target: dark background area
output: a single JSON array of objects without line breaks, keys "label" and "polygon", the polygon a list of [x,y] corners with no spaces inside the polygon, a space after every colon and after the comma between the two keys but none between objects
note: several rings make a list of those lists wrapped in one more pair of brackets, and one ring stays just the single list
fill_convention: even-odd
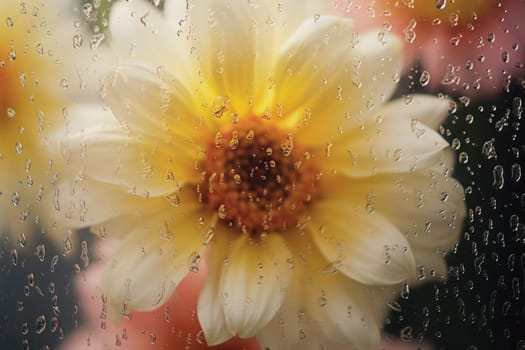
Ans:
[{"label": "dark background area", "polygon": [[[442,127],[441,133],[451,143],[458,160],[454,174],[464,186],[468,212],[461,239],[454,250],[448,255],[449,275],[447,283],[428,283],[410,290],[409,298],[400,298],[387,319],[386,332],[411,341],[423,340],[435,345],[437,349],[465,349],[469,350],[498,349],[520,350],[525,349],[525,230],[523,222],[525,207],[525,188],[524,135],[521,125],[525,111],[525,80],[513,84],[499,96],[463,104],[458,102],[458,109]],[[418,91],[409,74],[404,80],[400,91]],[[413,76],[419,76],[416,69]]]},{"label": "dark background area", "polygon": [[88,242],[91,238],[88,232],[79,232],[75,240],[67,241],[61,246],[52,246],[48,237],[39,232],[34,232],[34,236],[27,240],[21,238],[15,239],[4,233],[0,245],[0,349],[56,349],[62,340],[80,325],[81,313],[77,305],[76,294],[72,284],[74,277],[84,271],[89,264],[85,254],[81,257],[80,241]]}]

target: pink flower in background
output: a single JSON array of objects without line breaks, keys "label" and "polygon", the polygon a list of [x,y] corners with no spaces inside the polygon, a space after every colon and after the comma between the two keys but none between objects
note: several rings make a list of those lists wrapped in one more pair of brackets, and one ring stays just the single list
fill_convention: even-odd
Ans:
[{"label": "pink flower in background", "polygon": [[523,14],[525,10],[525,2],[520,0],[497,1],[493,0],[435,0],[379,0],[375,1],[363,0],[342,0],[340,9],[356,20],[358,29],[382,26],[386,32],[391,31],[404,37],[406,49],[406,68],[414,67],[418,62],[421,68],[417,71],[416,80],[422,86],[427,86],[433,89],[442,89],[463,96],[485,96],[502,92],[514,80],[522,81],[525,61]]}]

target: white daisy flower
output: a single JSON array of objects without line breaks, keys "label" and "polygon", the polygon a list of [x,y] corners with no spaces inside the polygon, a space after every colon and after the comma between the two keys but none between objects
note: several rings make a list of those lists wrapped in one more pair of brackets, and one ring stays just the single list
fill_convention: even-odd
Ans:
[{"label": "white daisy flower", "polygon": [[[462,188],[451,176],[447,142],[434,130],[447,116],[450,102],[441,98],[419,95],[389,102],[401,70],[402,47],[399,38],[375,32],[356,34],[351,20],[326,14],[322,1],[248,1],[204,0],[196,2],[166,1],[163,15],[146,2],[119,3],[113,8],[109,31],[118,56],[116,72],[107,80],[103,95],[110,109],[95,111],[87,107],[78,108],[67,132],[57,134],[71,170],[77,171],[75,180],[61,184],[59,200],[73,226],[91,226],[103,236],[122,239],[100,283],[114,319],[136,310],[149,310],[161,306],[174,291],[181,279],[206,260],[210,273],[199,300],[198,317],[209,345],[221,343],[236,335],[244,338],[256,336],[263,348],[287,349],[349,344],[358,349],[377,348],[388,303],[401,287],[425,277],[444,278],[447,272],[443,256],[457,240],[465,213]],[[85,115],[97,115],[96,122],[85,123]]]}]

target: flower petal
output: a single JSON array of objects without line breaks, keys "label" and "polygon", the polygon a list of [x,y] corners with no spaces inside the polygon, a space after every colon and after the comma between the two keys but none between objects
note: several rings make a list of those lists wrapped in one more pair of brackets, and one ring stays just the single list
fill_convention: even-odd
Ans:
[{"label": "flower petal", "polygon": [[143,134],[168,143],[176,142],[181,144],[181,150],[184,150],[183,145],[190,149],[193,143],[198,139],[198,134],[203,132],[208,133],[213,124],[207,119],[202,117],[205,110],[197,99],[198,94],[190,92],[179,80],[165,72],[160,71],[154,72],[149,68],[138,65],[122,64],[106,81],[104,96],[106,101],[114,113],[116,118],[134,134]]},{"label": "flower petal", "polygon": [[235,335],[228,329],[222,305],[220,302],[220,283],[221,271],[228,255],[228,251],[231,243],[230,239],[234,238],[231,231],[218,226],[216,229],[216,239],[211,240],[208,258],[208,277],[205,285],[199,297],[197,310],[198,318],[206,339],[207,344],[211,346],[222,343],[226,341]]},{"label": "flower petal", "polygon": [[311,242],[307,236],[299,233],[292,233],[288,240],[294,256],[290,262],[294,267],[293,278],[289,290],[293,298],[288,298],[272,321],[257,335],[257,339],[262,348],[279,349],[340,349],[342,344],[351,344],[358,349],[374,349],[379,341],[379,329],[378,325],[382,323],[387,310],[386,304],[391,298],[384,293],[380,288],[364,286],[334,272],[316,248],[311,246]]},{"label": "flower petal", "polygon": [[222,267],[220,286],[220,295],[227,326],[231,333],[236,334],[243,338],[251,337],[257,334],[275,315],[285,299],[292,272],[285,261],[290,258],[290,253],[281,234],[271,234],[264,238],[259,240],[252,239],[249,234],[243,234],[235,240],[227,257],[229,262]]},{"label": "flower petal", "polygon": [[284,45],[281,50],[275,73],[275,103],[281,109],[280,113],[285,117],[284,123],[289,127],[298,126],[297,135],[315,145],[327,143],[338,134],[341,128],[345,130],[353,127],[359,123],[361,114],[380,105],[390,97],[395,88],[398,74],[401,68],[401,42],[393,36],[384,36],[382,41],[370,33],[358,37],[353,30],[353,22],[348,19],[331,16],[321,16],[318,21],[306,21]]},{"label": "flower petal", "polygon": [[109,305],[111,315],[115,323],[125,313],[131,310],[148,311],[161,306],[170,296],[183,277],[192,270],[198,261],[204,247],[203,242],[207,230],[199,223],[200,207],[197,203],[193,205],[195,209],[190,215],[187,210],[179,212],[170,206],[157,214],[151,216],[132,232],[122,241],[114,255],[112,262],[108,265],[102,277],[101,287]]},{"label": "flower petal", "polygon": [[308,225],[311,236],[325,258],[338,270],[347,276],[364,284],[377,285],[390,285],[404,281],[414,276],[416,267],[412,251],[408,242],[395,226],[379,214],[370,214],[354,203],[348,200],[319,201],[312,209],[311,220]]},{"label": "flower petal", "polygon": [[[125,62],[131,60],[150,63],[152,67],[163,67],[166,63],[166,57],[176,57],[178,77],[186,77],[191,71],[190,48],[184,36],[174,35],[171,25],[162,14],[161,10],[146,1],[119,1],[112,4],[109,20],[109,29],[112,46],[119,62]],[[158,42],[165,43],[162,47],[162,54],[159,54]],[[179,14],[178,18],[183,17],[185,13]]]},{"label": "flower petal", "polygon": [[324,339],[341,344],[350,344],[357,350],[377,349],[380,341],[380,323],[376,322],[379,315],[373,315],[371,311],[375,309],[374,303],[382,303],[382,315],[386,314],[387,302],[380,299],[381,295],[371,287],[367,287],[354,282],[342,276],[336,276],[316,271],[310,274],[311,280],[303,286],[309,302],[306,308],[314,318]]},{"label": "flower petal", "polygon": [[[78,179],[72,183],[62,182],[57,184],[51,200],[54,206],[56,211],[61,213],[69,226],[79,228],[101,223],[112,218],[130,214],[139,215],[145,215],[164,207],[168,203],[167,199],[161,198],[152,198],[146,199],[141,196],[137,196],[129,194],[120,187],[109,184],[97,182],[88,178],[82,180]],[[106,198],[102,202],[100,198]]]},{"label": "flower petal", "polygon": [[[354,179],[340,178],[326,179],[324,193],[330,198],[341,201],[346,201],[350,198],[361,201],[356,204],[361,210],[365,209],[376,212],[390,221],[400,230],[414,248],[421,247],[446,250],[456,243],[466,214],[463,188],[457,181],[450,176],[452,170],[445,164],[425,170],[409,173],[378,175],[370,178]],[[413,251],[417,259],[417,248]]]},{"label": "flower petal", "polygon": [[419,116],[425,116],[429,114],[441,120],[444,109],[435,106],[444,107],[440,101],[430,104],[423,104],[407,105],[398,101],[390,103],[367,117],[361,127],[350,130],[330,144],[330,151],[322,161],[325,169],[352,177],[372,176],[377,174],[407,172],[430,167],[438,163],[444,149],[448,147],[448,143],[436,132],[418,120]]},{"label": "flower petal", "polygon": [[195,53],[199,58],[201,64],[202,76],[203,81],[210,87],[211,99],[222,98],[229,101],[233,112],[242,115],[246,115],[252,107],[252,101],[259,101],[264,97],[264,93],[267,88],[267,80],[273,56],[274,44],[272,40],[276,37],[272,34],[275,30],[268,16],[271,11],[265,3],[237,2],[233,5],[229,0],[203,0],[193,4],[189,12],[189,19],[193,27]]},{"label": "flower petal", "polygon": [[[181,153],[180,149],[184,149],[186,143],[171,139],[169,143],[153,138],[140,135],[131,135],[113,117],[109,112],[100,108],[82,109],[78,115],[74,109],[70,110],[69,114],[75,116],[70,120],[71,130],[78,130],[54,137],[62,136],[60,141],[63,154],[69,168],[95,180],[106,183],[120,186],[131,193],[147,196],[167,195],[173,192],[188,181],[194,180],[196,175],[193,171],[194,161],[189,155],[190,151]],[[93,124],[82,128],[85,124],[84,118],[93,120]],[[100,114],[104,117],[91,118],[92,114]],[[81,125],[76,127],[77,121]]]},{"label": "flower petal", "polygon": [[390,102],[383,107],[381,111],[385,118],[394,116],[394,118],[399,115],[411,120],[416,120],[433,129],[436,131],[449,115],[449,111],[451,107],[452,100],[444,98],[439,98],[433,95],[416,94],[412,95],[408,95],[402,99],[397,99]]}]

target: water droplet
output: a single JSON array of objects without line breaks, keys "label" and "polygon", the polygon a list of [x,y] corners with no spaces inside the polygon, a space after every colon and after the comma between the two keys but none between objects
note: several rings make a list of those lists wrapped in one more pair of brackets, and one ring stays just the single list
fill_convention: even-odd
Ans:
[{"label": "water droplet", "polygon": [[16,117],[16,111],[13,109],[8,107],[6,111],[7,117],[10,119],[12,119]]},{"label": "water droplet", "polygon": [[25,233],[21,233],[19,237],[18,242],[20,246],[21,248],[22,246],[22,248],[26,246],[27,242],[26,236]]},{"label": "water droplet", "polygon": [[408,326],[401,329],[400,333],[400,337],[402,341],[407,342],[411,342],[413,339],[413,334],[412,327],[410,326]]},{"label": "water droplet", "polygon": [[495,139],[491,139],[491,140],[484,142],[484,144],[482,146],[482,154],[488,159],[493,159],[497,157],[496,149],[494,143],[495,143]]},{"label": "water droplet", "polygon": [[12,249],[11,252],[11,259],[13,266],[17,266],[18,264],[19,258],[18,251],[16,249]]},{"label": "water droplet", "polygon": [[179,206],[181,202],[180,196],[178,194],[174,193],[167,196],[166,197],[166,198],[170,204],[171,205],[175,207]]},{"label": "water droplet", "polygon": [[452,140],[451,147],[454,150],[459,150],[461,146],[461,141],[457,138],[455,138]]},{"label": "water droplet", "polygon": [[86,18],[90,18],[93,12],[93,5],[89,2],[87,3],[85,3],[82,8],[82,11]]},{"label": "water droplet", "polygon": [[35,325],[36,326],[36,330],[35,330],[37,334],[41,334],[43,333],[45,329],[47,324],[46,319],[44,315],[41,315],[37,317]]},{"label": "water droplet", "polygon": [[58,328],[59,323],[58,318],[54,316],[54,317],[51,318],[50,323],[50,331],[54,333]]},{"label": "water droplet", "polygon": [[238,185],[241,184],[242,180],[240,175],[239,174],[235,174],[233,177],[234,182]]},{"label": "water droplet", "polygon": [[237,149],[237,148],[239,144],[238,134],[237,131],[233,131],[232,133],[232,137],[229,143],[229,147],[233,150]]},{"label": "water droplet", "polygon": [[401,305],[395,300],[388,303],[387,302],[388,307],[394,311],[399,312],[403,311]]},{"label": "water droplet", "polygon": [[207,245],[210,243],[215,233],[215,228],[212,226],[208,228],[203,237],[202,244],[206,246]]},{"label": "water droplet", "polygon": [[188,261],[188,267],[191,272],[195,272],[196,274],[199,270],[199,267],[198,267],[201,257],[199,253],[194,251],[195,252],[191,253]]},{"label": "water droplet", "polygon": [[221,133],[219,132],[217,132],[215,136],[215,146],[218,148],[222,146],[223,141],[223,137]]},{"label": "water droplet", "polygon": [[50,267],[50,271],[53,272],[55,271],[55,268],[57,264],[59,259],[58,255],[54,255],[51,260]]},{"label": "water droplet", "polygon": [[11,197],[11,201],[12,205],[16,207],[17,206],[18,206],[20,200],[20,196],[18,192],[14,192]]},{"label": "water droplet", "polygon": [[35,283],[35,277],[33,273],[29,273],[27,276],[27,282],[30,287],[34,287]]},{"label": "water droplet", "polygon": [[447,4],[447,0],[436,0],[435,5],[436,3],[436,8],[440,10],[444,10],[445,9]]},{"label": "water droplet", "polygon": [[493,170],[493,181],[492,185],[497,189],[501,190],[503,188],[504,184],[504,168],[500,165],[496,165]]},{"label": "water droplet", "polygon": [[212,113],[216,118],[220,119],[223,115],[229,108],[230,100],[230,98],[226,96],[218,96],[213,102],[212,109]]},{"label": "water droplet", "polygon": [[95,34],[91,36],[90,41],[90,47],[93,51],[94,50],[102,43],[105,38],[105,34],[103,33],[98,33],[100,34]]},{"label": "water droplet", "polygon": [[511,167],[511,176],[510,176],[512,181],[516,182],[520,181],[522,174],[521,165],[517,163],[513,163]]},{"label": "water droplet", "polygon": [[36,50],[38,54],[42,56],[43,54],[44,56],[44,48],[42,43],[38,43],[36,46]]},{"label": "water droplet", "polygon": [[77,34],[73,36],[73,47],[76,48],[80,48],[82,46],[83,42],[83,37],[79,34]]},{"label": "water droplet", "polygon": [[465,152],[461,152],[458,157],[458,160],[460,164],[467,164],[469,160],[468,154]]},{"label": "water droplet", "polygon": [[421,74],[419,80],[420,85],[423,87],[427,86],[429,84],[431,77],[430,73],[428,71],[424,70]]},{"label": "water droplet", "polygon": [[44,244],[41,244],[37,246],[35,250],[35,254],[41,263],[42,262],[45,260],[46,250],[46,249]]},{"label": "water droplet", "polygon": [[22,154],[23,150],[23,146],[20,142],[16,142],[15,146],[15,150],[18,155]]},{"label": "water droplet", "polygon": [[503,51],[502,54],[502,60],[504,63],[508,63],[510,59],[509,53],[507,51]]}]

